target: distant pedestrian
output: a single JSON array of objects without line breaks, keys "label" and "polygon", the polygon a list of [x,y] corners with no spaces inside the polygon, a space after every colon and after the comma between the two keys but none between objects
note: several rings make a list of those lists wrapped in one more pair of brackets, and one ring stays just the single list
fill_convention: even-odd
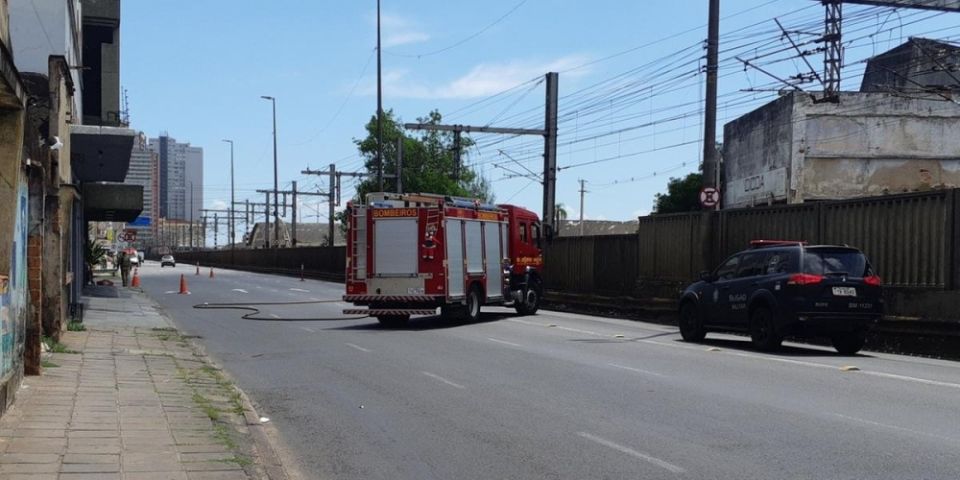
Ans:
[{"label": "distant pedestrian", "polygon": [[120,252],[119,260],[123,287],[127,287],[129,283],[130,272],[132,265],[130,255],[125,252]]}]

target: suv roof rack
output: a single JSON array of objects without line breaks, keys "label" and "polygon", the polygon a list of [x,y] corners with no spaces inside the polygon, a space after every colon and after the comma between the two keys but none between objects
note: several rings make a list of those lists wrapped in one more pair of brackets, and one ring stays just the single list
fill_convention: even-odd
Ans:
[{"label": "suv roof rack", "polygon": [[758,248],[772,247],[783,246],[800,246],[807,245],[807,241],[783,240],[766,240],[760,239],[750,241],[750,247],[755,249]]}]

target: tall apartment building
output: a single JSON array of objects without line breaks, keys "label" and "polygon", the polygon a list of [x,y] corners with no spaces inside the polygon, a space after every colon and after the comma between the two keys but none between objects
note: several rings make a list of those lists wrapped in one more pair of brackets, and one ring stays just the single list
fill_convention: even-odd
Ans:
[{"label": "tall apartment building", "polygon": [[141,132],[137,138],[132,151],[130,164],[125,183],[143,186],[143,210],[140,216],[141,220],[150,219],[139,224],[128,225],[128,228],[138,231],[136,245],[144,247],[153,245],[159,213],[159,203],[156,199],[159,188],[159,157],[157,153],[150,150],[146,136]]},{"label": "tall apartment building", "polygon": [[187,143],[179,143],[165,133],[156,138],[150,139],[148,149],[158,155],[159,165],[159,193],[156,197],[159,204],[159,217],[172,220],[191,221],[191,207],[193,222],[200,221],[203,204],[203,151],[201,147],[195,147]]}]

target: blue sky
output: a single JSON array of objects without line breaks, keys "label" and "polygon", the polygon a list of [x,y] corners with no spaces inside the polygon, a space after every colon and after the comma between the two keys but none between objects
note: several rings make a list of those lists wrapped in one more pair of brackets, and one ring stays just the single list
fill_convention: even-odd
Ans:
[{"label": "blue sky", "polygon": [[[587,179],[586,218],[627,220],[650,211],[655,193],[663,191],[669,178],[695,171],[700,157],[702,76],[696,73],[706,32],[706,1],[542,0],[489,0],[485,2],[449,2],[437,0],[383,0],[384,105],[409,122],[435,108],[455,123],[542,128],[543,85],[537,82],[549,70],[560,71],[560,139],[557,199],[577,215],[579,179]],[[270,106],[260,95],[277,96],[281,186],[297,180],[302,189],[326,189],[325,179],[300,175],[303,167],[360,170],[362,165],[352,140],[363,135],[363,125],[375,112],[375,1],[280,0],[269,2],[228,2],[224,0],[124,1],[122,25],[122,83],[129,93],[132,126],[155,137],[161,131],[205,149],[205,206],[219,208],[229,200],[229,147],[221,139],[236,140],[237,198],[263,199],[253,190],[272,187]],[[742,89],[776,87],[776,81],[740,64],[733,56],[771,63],[764,68],[784,77],[808,70],[772,20],[777,16],[798,42],[810,41],[822,28],[823,8],[813,0],[723,0],[722,5],[720,132],[723,123],[776,97],[776,92],[746,92]],[[847,5],[845,89],[858,89],[863,59],[897,45],[911,35],[956,39],[960,29],[954,15]],[[511,173],[542,170],[541,139],[480,135],[466,160],[492,181],[497,199],[541,210],[541,192],[538,183]],[[814,67],[822,70],[822,55],[808,56]],[[304,212],[315,218],[312,206]]]}]

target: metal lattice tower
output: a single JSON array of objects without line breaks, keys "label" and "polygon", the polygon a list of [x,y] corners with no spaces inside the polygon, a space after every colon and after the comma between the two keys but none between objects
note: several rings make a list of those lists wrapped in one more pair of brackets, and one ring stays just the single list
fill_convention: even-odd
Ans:
[{"label": "metal lattice tower", "polygon": [[824,101],[836,101],[840,90],[842,59],[842,0],[822,0],[826,10],[825,17],[825,32],[823,38],[825,52],[824,61]]}]

